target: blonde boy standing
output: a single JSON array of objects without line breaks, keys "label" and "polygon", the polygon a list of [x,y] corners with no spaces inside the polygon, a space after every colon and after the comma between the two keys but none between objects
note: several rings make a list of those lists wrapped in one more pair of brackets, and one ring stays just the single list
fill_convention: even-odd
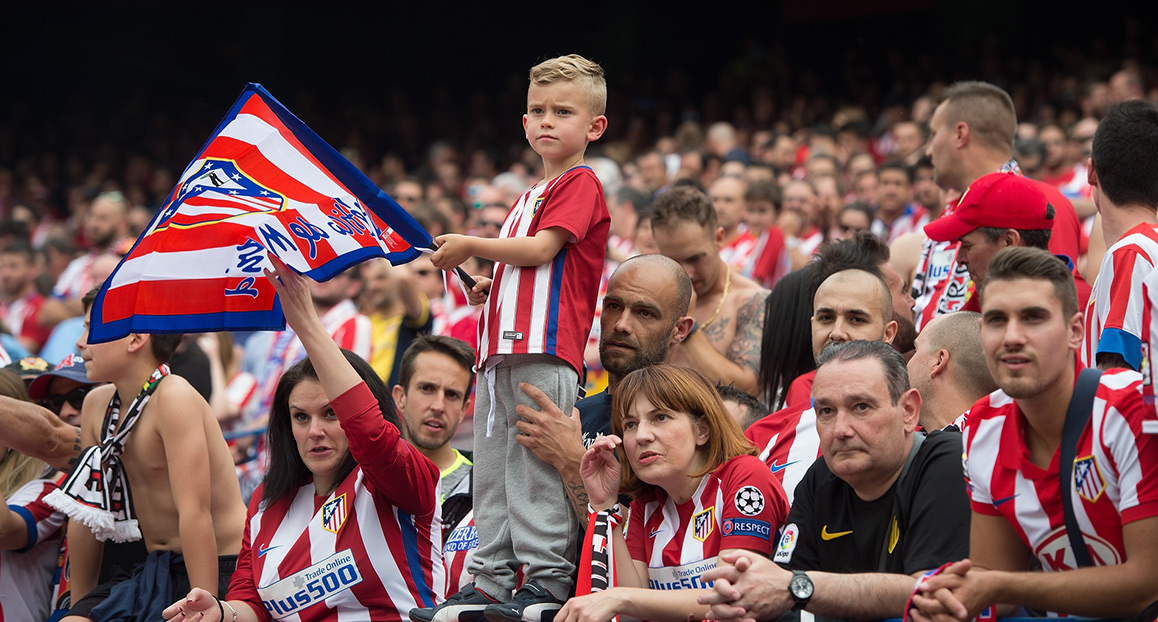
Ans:
[{"label": "blonde boy standing", "polygon": [[[605,256],[610,220],[601,184],[583,159],[588,142],[598,139],[605,131],[606,84],[600,66],[579,56],[570,55],[546,61],[532,68],[523,123],[530,146],[543,158],[544,177],[517,201],[505,220],[500,238],[488,239],[459,235],[441,235],[432,261],[438,269],[452,269],[473,255],[496,261],[493,281],[482,278],[472,292],[472,304],[486,302],[480,329],[475,440],[475,518],[480,544],[468,570],[476,580],[439,607],[412,610],[410,617],[417,622],[468,622],[486,619],[496,622],[549,622],[570,592],[577,522],[566,501],[558,472],[516,441],[516,404],[536,405],[519,389],[522,382],[541,388],[565,412],[570,412],[577,396],[584,349],[591,324]],[[523,567],[526,583],[512,596],[519,566]]]}]

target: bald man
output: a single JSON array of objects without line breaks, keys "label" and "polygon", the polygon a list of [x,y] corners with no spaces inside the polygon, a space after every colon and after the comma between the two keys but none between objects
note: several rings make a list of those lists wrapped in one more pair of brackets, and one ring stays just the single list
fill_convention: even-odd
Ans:
[{"label": "bald man", "polygon": [[907,364],[911,384],[922,397],[920,425],[927,430],[942,429],[950,425],[962,426],[969,410],[975,401],[998,389],[989,373],[981,346],[979,326],[980,314],[970,310],[935,317],[917,337],[915,353]]},{"label": "bald man", "polygon": [[[857,340],[877,341],[892,344],[897,332],[897,322],[893,319],[893,300],[888,286],[878,272],[855,269],[836,272],[822,282],[814,295],[811,323],[813,352],[818,361],[822,350],[831,344]],[[781,480],[791,504],[795,488],[820,453],[820,444],[816,429],[816,415],[809,400],[805,400],[761,419],[746,430],[745,435],[760,451],[759,456]]]},{"label": "bald man", "polygon": [[518,442],[532,450],[539,458],[555,467],[563,480],[568,499],[580,521],[586,523],[588,497],[578,470],[585,448],[598,437],[610,433],[611,396],[621,379],[632,372],[668,360],[674,346],[686,339],[694,321],[687,313],[692,294],[692,283],[680,265],[664,255],[652,254],[632,257],[620,265],[609,279],[600,317],[601,332],[599,346],[601,364],[608,373],[609,387],[603,392],[580,400],[575,404],[580,418],[568,417],[539,390],[528,385],[523,390],[535,400],[541,411],[520,404],[515,410],[523,420],[516,424],[519,431]]}]

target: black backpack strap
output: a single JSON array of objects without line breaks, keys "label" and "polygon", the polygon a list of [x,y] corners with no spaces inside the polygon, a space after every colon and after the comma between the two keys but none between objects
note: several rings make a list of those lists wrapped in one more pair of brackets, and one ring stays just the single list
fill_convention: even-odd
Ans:
[{"label": "black backpack strap", "polygon": [[1073,553],[1079,567],[1088,567],[1093,565],[1074,512],[1072,495],[1075,461],[1079,439],[1091,415],[1093,402],[1102,371],[1095,368],[1086,368],[1080,372],[1066,413],[1059,455],[1059,487],[1064,513],[1066,530]]}]

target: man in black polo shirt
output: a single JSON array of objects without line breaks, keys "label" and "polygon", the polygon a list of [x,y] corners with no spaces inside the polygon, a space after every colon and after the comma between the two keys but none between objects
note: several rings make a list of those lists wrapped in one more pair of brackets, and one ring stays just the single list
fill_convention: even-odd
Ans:
[{"label": "man in black polo shirt", "polygon": [[925,437],[916,431],[921,405],[920,395],[910,387],[904,359],[892,347],[879,342],[855,341],[831,345],[822,352],[812,392],[822,453],[801,482],[772,562],[745,552],[721,556],[722,565],[702,578],[713,581],[715,592],[704,599],[715,619],[772,619],[789,610],[804,609],[818,616],[847,619],[899,618],[919,576],[968,550],[969,508],[960,467],[961,433],[937,431]]}]

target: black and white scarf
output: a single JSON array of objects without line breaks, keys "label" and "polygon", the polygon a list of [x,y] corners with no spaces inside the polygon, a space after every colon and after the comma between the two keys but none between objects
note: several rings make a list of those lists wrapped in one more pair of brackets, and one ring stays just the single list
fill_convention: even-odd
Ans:
[{"label": "black and white scarf", "polygon": [[108,406],[102,427],[102,437],[99,444],[88,448],[83,452],[75,469],[59,488],[44,498],[47,503],[89,527],[98,541],[126,542],[139,540],[142,536],[132,506],[132,496],[120,457],[136,422],[162,378],[170,373],[168,366],[163,364],[155,370],[131,404],[122,421],[119,395],[115,390]]}]

